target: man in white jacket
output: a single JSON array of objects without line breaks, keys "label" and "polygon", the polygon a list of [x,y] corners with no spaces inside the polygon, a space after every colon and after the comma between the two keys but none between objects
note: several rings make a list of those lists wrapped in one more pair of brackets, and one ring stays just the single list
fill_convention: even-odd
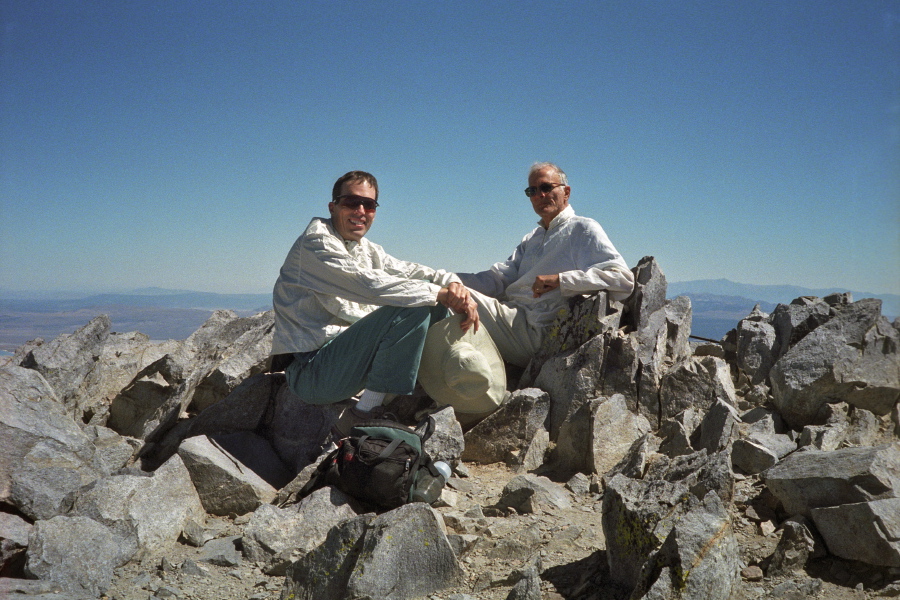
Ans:
[{"label": "man in white jacket", "polygon": [[339,437],[346,436],[354,423],[377,416],[386,396],[412,393],[428,326],[450,314],[448,309],[465,314],[461,328],[478,327],[478,311],[467,290],[454,274],[394,258],[364,237],[372,226],[378,205],[378,183],[372,174],[353,170],[336,181],[328,207],[331,218],[314,218],[289,252],[273,291],[275,326],[272,349],[274,370],[283,364],[289,387],[306,403],[327,404],[345,400],[359,393],[359,403],[343,412],[334,430]]},{"label": "man in white jacket", "polygon": [[536,163],[531,167],[525,192],[540,218],[539,226],[527,235],[506,261],[494,264],[489,270],[478,273],[458,274],[477,303],[481,324],[487,329],[506,362],[523,367],[539,350],[546,330],[569,297],[607,290],[613,299],[621,301],[629,296],[634,286],[633,274],[600,225],[593,219],[577,216],[569,205],[570,187],[565,173],[557,165],[550,163]]}]

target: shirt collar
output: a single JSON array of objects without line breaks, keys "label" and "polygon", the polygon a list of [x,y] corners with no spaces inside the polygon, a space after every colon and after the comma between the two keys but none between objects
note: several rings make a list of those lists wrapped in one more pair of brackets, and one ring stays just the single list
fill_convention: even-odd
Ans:
[{"label": "shirt collar", "polygon": [[[575,216],[574,210],[570,204],[553,219],[550,223],[547,229],[548,231],[560,225],[574,216]],[[543,223],[540,219],[537,223],[543,229]]]}]

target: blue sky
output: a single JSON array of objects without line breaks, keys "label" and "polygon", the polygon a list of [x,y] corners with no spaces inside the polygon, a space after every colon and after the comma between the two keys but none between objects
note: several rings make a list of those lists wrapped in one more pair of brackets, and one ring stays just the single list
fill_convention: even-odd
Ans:
[{"label": "blue sky", "polygon": [[350,169],[370,170],[380,180],[381,206],[369,237],[397,257],[455,271],[478,271],[506,257],[537,220],[523,191],[529,166],[536,161],[557,161],[569,175],[575,212],[598,219],[630,266],[653,254],[671,282],[720,277],[746,283],[848,288],[877,293],[900,293],[900,0],[821,0],[513,2],[166,1],[6,0],[0,8],[0,289],[125,290],[150,286],[225,292],[269,292],[285,255],[312,216],[324,216],[333,180]]}]

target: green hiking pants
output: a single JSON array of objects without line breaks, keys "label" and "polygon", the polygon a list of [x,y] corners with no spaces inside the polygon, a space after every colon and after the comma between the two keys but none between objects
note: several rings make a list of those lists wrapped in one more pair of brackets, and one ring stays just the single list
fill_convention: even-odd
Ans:
[{"label": "green hiking pants", "polygon": [[285,370],[287,381],[293,392],[305,402],[311,404],[330,404],[349,398],[362,390],[403,395],[410,394],[414,389],[425,338],[428,329],[432,324],[449,316],[450,310],[439,304],[432,307],[381,307],[355,323],[316,351],[296,354],[294,360]]}]

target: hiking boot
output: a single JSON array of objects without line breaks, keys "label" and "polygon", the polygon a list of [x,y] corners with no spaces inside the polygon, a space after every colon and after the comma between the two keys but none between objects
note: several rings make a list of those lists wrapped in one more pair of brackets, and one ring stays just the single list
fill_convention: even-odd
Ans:
[{"label": "hiking boot", "polygon": [[338,439],[349,437],[352,427],[362,422],[379,419],[388,419],[396,421],[396,417],[392,414],[387,412],[383,405],[374,407],[371,411],[362,411],[353,406],[345,408],[332,428],[331,433]]}]

